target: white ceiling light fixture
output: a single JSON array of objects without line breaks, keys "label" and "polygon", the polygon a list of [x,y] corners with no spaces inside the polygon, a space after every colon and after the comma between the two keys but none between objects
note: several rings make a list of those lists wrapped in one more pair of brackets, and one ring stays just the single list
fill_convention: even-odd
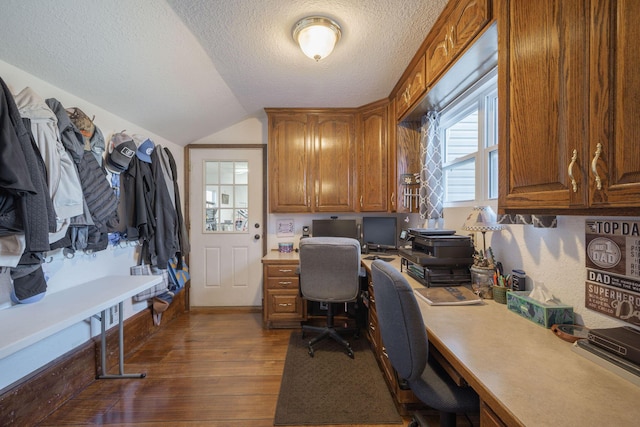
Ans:
[{"label": "white ceiling light fixture", "polygon": [[326,57],[332,52],[341,35],[341,29],[338,23],[329,18],[318,16],[313,16],[304,18],[297,22],[293,28],[293,38],[299,45],[305,55],[317,61]]}]

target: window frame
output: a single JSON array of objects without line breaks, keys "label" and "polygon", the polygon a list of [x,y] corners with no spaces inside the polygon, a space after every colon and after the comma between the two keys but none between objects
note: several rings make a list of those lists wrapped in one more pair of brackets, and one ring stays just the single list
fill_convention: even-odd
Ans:
[{"label": "window frame", "polygon": [[[443,207],[474,206],[480,204],[487,204],[496,203],[498,196],[497,187],[498,167],[497,163],[498,135],[497,119],[498,111],[497,84],[497,69],[494,68],[442,109],[440,113],[440,140],[443,157],[442,165],[443,179]],[[467,116],[475,110],[478,110],[478,143],[477,150],[472,153],[459,157],[452,161],[446,163],[446,130],[451,126]],[[474,159],[475,165],[475,192],[473,200],[451,201],[444,200],[447,188],[446,175],[446,170]],[[495,156],[495,171],[493,176],[490,172],[490,156]],[[494,193],[490,193],[493,184]]]}]

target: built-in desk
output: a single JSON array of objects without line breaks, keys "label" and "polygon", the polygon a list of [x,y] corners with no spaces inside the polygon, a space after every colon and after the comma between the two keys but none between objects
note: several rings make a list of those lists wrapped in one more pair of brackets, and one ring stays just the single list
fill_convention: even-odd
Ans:
[{"label": "built-in desk", "polygon": [[[484,406],[481,416],[481,425],[536,426],[640,426],[640,388],[571,350],[572,344],[559,339],[551,332],[509,311],[505,305],[488,300],[481,305],[459,306],[430,306],[418,298],[430,342],[479,394]],[[412,287],[423,286],[403,272]],[[391,263],[400,271],[399,258]],[[368,269],[372,261],[363,260]]]}]

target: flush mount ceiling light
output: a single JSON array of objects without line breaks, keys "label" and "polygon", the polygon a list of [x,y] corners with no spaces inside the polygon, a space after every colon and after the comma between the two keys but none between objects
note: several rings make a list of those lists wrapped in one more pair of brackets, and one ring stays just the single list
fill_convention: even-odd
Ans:
[{"label": "flush mount ceiling light", "polygon": [[293,38],[299,45],[305,55],[317,61],[326,57],[332,52],[341,35],[341,29],[338,23],[329,18],[318,16],[313,16],[304,18],[297,22],[293,28]]}]

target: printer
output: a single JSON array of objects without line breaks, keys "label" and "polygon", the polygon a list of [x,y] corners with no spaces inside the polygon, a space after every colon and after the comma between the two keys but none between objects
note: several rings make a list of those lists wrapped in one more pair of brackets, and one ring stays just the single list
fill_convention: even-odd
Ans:
[{"label": "printer", "polygon": [[400,248],[398,252],[401,258],[401,271],[405,270],[412,277],[428,287],[436,286],[468,285],[472,281],[469,268],[473,263],[474,246],[470,237],[466,236],[456,235],[454,230],[410,228],[405,239],[411,242],[411,248]]}]

